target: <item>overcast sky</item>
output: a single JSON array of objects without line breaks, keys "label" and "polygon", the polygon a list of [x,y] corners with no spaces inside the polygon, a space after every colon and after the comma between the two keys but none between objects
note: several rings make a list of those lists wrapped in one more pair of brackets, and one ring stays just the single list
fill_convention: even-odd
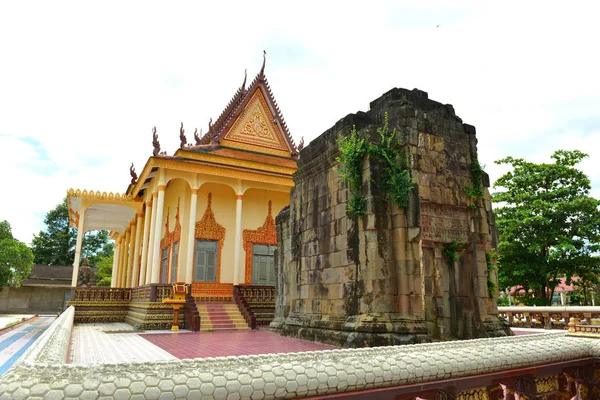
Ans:
[{"label": "overcast sky", "polygon": [[597,2],[497,2],[493,8],[488,2],[424,1],[390,2],[363,1],[241,2],[101,2],[0,2],[0,163],[3,179],[0,200],[0,221],[8,219],[17,238],[28,243],[43,226],[44,215],[62,201],[69,187],[124,192],[130,180],[129,167],[133,161],[139,173],[152,152],[152,126],[157,126],[161,147],[171,155],[179,146],[179,123],[183,122],[190,141],[195,127],[206,130],[210,118],[216,119],[242,81],[246,67],[251,80],[260,69],[263,49],[267,51],[266,75],[296,143],[304,136],[306,144],[348,113],[368,110],[368,103],[393,87],[425,90],[433,100],[452,104],[464,122],[477,126],[479,157],[494,181],[503,171],[492,162],[508,155],[546,162],[555,149],[580,149],[591,155],[580,167],[591,177],[594,197],[600,197],[600,7]]}]

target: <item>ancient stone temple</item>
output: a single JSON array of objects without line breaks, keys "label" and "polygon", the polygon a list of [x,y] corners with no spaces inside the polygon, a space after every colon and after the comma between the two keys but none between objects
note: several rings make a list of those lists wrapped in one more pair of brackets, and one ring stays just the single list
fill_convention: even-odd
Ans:
[{"label": "ancient stone temple", "polygon": [[[369,111],[348,115],[312,142],[300,154],[290,206],[277,215],[278,254],[276,258],[277,290],[276,317],[269,327],[284,334],[351,347],[412,343],[425,341],[510,335],[508,328],[498,320],[495,296],[497,277],[494,263],[497,235],[488,191],[489,179],[478,165],[475,128],[462,122],[452,107],[429,99],[427,93],[419,90],[393,89],[371,103]],[[378,131],[388,114],[390,130],[398,130],[392,143],[402,155],[412,182],[407,206],[400,207],[390,202],[381,188],[383,164],[371,154],[364,157],[361,192],[365,202],[363,216],[348,211],[349,188],[339,175],[339,136],[347,136],[354,125],[359,137],[365,137],[376,146],[380,140]]]}]

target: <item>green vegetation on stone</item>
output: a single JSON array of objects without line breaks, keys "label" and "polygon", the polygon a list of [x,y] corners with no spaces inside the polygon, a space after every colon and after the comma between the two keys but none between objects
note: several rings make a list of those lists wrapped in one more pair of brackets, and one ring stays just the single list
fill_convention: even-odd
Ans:
[{"label": "green vegetation on stone", "polygon": [[444,245],[442,251],[442,255],[448,266],[451,267],[459,260],[465,248],[464,244],[455,239],[450,243]]},{"label": "green vegetation on stone", "polygon": [[340,168],[336,169],[342,180],[348,184],[349,196],[347,207],[347,211],[357,216],[365,215],[364,209],[366,201],[362,191],[362,173],[364,156],[368,153],[369,149],[368,141],[366,137],[361,137],[357,132],[355,127],[353,126],[348,137],[340,135],[337,140],[340,152],[340,156],[335,159],[340,164]]},{"label": "green vegetation on stone", "polygon": [[502,288],[515,287],[522,288],[526,294],[524,300],[527,304],[549,305],[560,277],[566,277],[569,283],[574,276],[584,277],[588,274],[598,274],[600,270],[600,258],[598,254],[600,247],[600,201],[590,196],[590,179],[576,167],[588,155],[579,151],[558,150],[552,156],[554,162],[536,164],[520,158],[507,157],[495,163],[509,165],[511,170],[499,178],[493,186],[503,190],[493,194],[492,199],[501,206],[496,208],[496,221],[499,231],[498,259],[500,284]]},{"label": "green vegetation on stone", "polygon": [[484,190],[482,178],[483,176],[483,169],[476,159],[471,165],[471,173],[473,182],[473,186],[466,187],[465,190],[468,196],[472,201],[468,208],[471,210],[475,209],[479,200],[483,198],[484,194]]},{"label": "green vegetation on stone", "polygon": [[350,194],[346,210],[356,216],[361,216],[365,214],[365,209],[366,200],[362,190],[363,179],[362,174],[364,158],[367,155],[374,155],[377,161],[382,167],[382,173],[380,187],[386,195],[388,201],[400,207],[407,207],[409,199],[409,195],[414,186],[408,170],[406,158],[401,152],[395,140],[397,132],[395,128],[391,133],[389,127],[389,118],[387,113],[384,113],[384,126],[376,129],[380,136],[380,143],[376,145],[370,143],[367,137],[358,134],[354,125],[349,136],[339,135],[338,140],[340,156],[335,159],[340,164],[340,168],[335,169],[343,181],[347,183]]}]

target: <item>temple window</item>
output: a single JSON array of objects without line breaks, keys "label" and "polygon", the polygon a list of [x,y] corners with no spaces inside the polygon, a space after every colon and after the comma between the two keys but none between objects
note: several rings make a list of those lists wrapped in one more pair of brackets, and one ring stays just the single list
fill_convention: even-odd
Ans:
[{"label": "temple window", "polygon": [[170,282],[177,282],[177,265],[178,255],[179,243],[177,242],[173,244],[173,246],[171,264],[171,277]]},{"label": "temple window", "polygon": [[163,283],[167,283],[167,277],[169,258],[169,247],[167,247],[162,250],[161,267],[161,273],[160,282]]},{"label": "temple window", "polygon": [[199,282],[217,282],[216,275],[218,260],[218,241],[197,239],[196,241],[194,265],[194,281]]},{"label": "temple window", "polygon": [[264,285],[275,286],[274,260],[275,261],[274,253],[277,248],[275,245],[257,244],[253,244],[252,249],[253,249],[252,262],[252,285]]}]

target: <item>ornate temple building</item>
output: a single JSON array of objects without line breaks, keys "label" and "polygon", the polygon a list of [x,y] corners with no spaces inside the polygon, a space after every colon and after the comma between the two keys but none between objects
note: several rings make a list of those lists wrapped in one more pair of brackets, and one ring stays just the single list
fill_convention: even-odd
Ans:
[{"label": "ornate temple building", "polygon": [[142,285],[181,282],[192,284],[192,293],[195,298],[232,299],[234,285],[274,285],[274,251],[277,243],[274,216],[289,203],[298,152],[269,86],[263,61],[262,69],[247,87],[246,78],[216,121],[210,121],[208,132],[204,135],[194,132],[194,140],[189,142],[182,123],[180,131],[180,147],[172,156],[162,152],[155,127],[153,131],[154,151],[137,177],[132,164],[131,171],[132,180],[124,194],[69,189],[68,198],[71,223],[78,231],[72,286],[77,284],[82,236],[87,230],[108,229],[116,243],[112,279],[113,288],[134,288]]}]

